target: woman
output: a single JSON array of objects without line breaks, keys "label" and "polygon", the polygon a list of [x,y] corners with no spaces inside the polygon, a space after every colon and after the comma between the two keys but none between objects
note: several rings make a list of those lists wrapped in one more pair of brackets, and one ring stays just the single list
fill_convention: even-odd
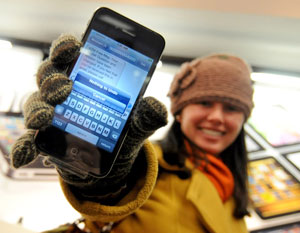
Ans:
[{"label": "woman", "polygon": [[[243,126],[250,114],[253,107],[252,97],[253,93],[248,65],[240,58],[224,54],[217,54],[192,61],[184,64],[172,82],[169,94],[171,101],[171,111],[175,119],[168,133],[164,139],[154,144],[144,140],[157,128],[165,124],[166,115],[164,107],[153,98],[141,102],[115,167],[109,176],[104,179],[97,179],[93,178],[83,179],[70,174],[58,165],[56,166],[61,177],[61,186],[67,199],[74,208],[82,214],[85,224],[85,232],[182,232],[186,233],[203,232],[237,233],[248,232],[243,217],[248,214],[247,207],[248,194],[247,187],[247,156],[245,147]],[[24,166],[24,162],[34,159],[32,147],[24,149],[25,145],[34,144],[30,140],[35,132],[31,132],[20,139],[13,148],[12,159],[14,167]],[[26,106],[25,119],[41,119],[34,116],[37,97],[33,97]],[[39,83],[50,73],[48,64],[46,68],[40,68],[38,75]],[[77,232],[71,227],[66,225],[54,232]],[[61,51],[65,40],[61,39],[58,46]],[[50,62],[57,59],[50,58]],[[38,99],[39,103],[45,101]],[[40,127],[45,126],[43,122]]]},{"label": "woman", "polygon": [[[238,207],[235,210],[234,215],[239,218],[244,216],[247,212],[248,193],[246,184],[247,180],[247,156],[244,139],[245,137],[243,126],[250,114],[253,107],[252,97],[253,93],[250,76],[251,72],[249,66],[241,59],[233,56],[225,55],[215,55],[204,58],[195,60],[182,66],[181,71],[176,75],[171,87],[169,94],[171,98],[171,110],[176,120],[173,124],[167,136],[161,143],[164,153],[165,159],[171,163],[177,163],[183,165],[184,157],[188,157],[203,172],[205,172],[212,181],[220,194],[224,189],[228,191],[225,195],[230,195],[232,192]],[[222,175],[229,175],[227,182],[232,184],[219,188],[217,183],[222,182],[218,177],[211,178],[211,176]],[[214,172],[213,165],[225,174],[208,174]],[[181,86],[177,85],[181,82]],[[222,199],[226,198],[221,196]]]}]

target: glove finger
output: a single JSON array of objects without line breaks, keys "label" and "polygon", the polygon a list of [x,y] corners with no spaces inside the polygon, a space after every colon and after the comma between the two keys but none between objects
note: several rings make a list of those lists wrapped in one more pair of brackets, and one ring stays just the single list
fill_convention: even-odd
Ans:
[{"label": "glove finger", "polygon": [[57,39],[53,41],[50,50],[50,54],[49,56],[54,65],[60,68],[65,68],[69,63],[73,61],[75,57],[79,54],[81,43],[82,42],[78,41],[76,37],[71,35],[63,34]]},{"label": "glove finger", "polygon": [[[159,128],[167,124],[168,120],[167,119],[168,113],[166,108],[161,102],[156,99],[152,97],[146,97],[141,100],[138,105],[137,109],[134,114],[128,133],[121,149],[118,162],[128,162],[129,157],[128,156],[135,153],[134,151],[138,151],[142,145],[143,141],[155,132]],[[130,160],[133,159],[135,158],[130,158]]]},{"label": "glove finger", "polygon": [[45,60],[40,66],[37,73],[37,84],[40,90],[41,97],[44,101],[53,106],[60,104],[67,98],[71,91],[73,83],[72,82],[62,71],[53,66],[52,62],[48,60]]},{"label": "glove finger", "polygon": [[47,167],[56,167],[56,164],[52,163],[54,162],[49,161],[49,157],[44,155],[43,156],[43,160],[42,161],[44,166]]},{"label": "glove finger", "polygon": [[133,116],[133,126],[137,128],[136,130],[140,131],[141,133],[143,132],[148,135],[145,136],[150,136],[149,133],[151,134],[156,130],[161,127],[166,125],[168,121],[167,118],[168,114],[165,105],[153,97],[144,97],[139,103],[136,110],[134,115]]},{"label": "glove finger", "polygon": [[14,168],[18,168],[30,163],[31,162],[37,157],[38,153],[36,146],[34,142],[34,138],[36,131],[37,130],[28,130],[27,132],[18,139],[12,147],[11,153],[10,154],[11,164]]},{"label": "glove finger", "polygon": [[25,126],[30,129],[39,129],[44,128],[50,125],[51,124],[54,113],[54,107],[48,104],[42,100],[39,92],[35,92],[29,97],[24,106],[24,112]]}]

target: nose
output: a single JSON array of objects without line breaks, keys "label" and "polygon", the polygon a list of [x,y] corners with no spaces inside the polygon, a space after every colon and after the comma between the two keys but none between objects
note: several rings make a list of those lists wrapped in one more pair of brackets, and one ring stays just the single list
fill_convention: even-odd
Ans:
[{"label": "nose", "polygon": [[214,103],[207,116],[207,119],[212,122],[215,123],[223,123],[224,121],[224,116],[223,105],[220,103]]}]

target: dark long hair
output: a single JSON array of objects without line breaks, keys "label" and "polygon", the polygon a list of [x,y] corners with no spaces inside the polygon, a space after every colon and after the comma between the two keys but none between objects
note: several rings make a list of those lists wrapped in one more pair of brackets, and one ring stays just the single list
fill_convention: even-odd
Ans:
[{"label": "dark long hair", "polygon": [[[249,213],[247,209],[249,199],[247,181],[248,177],[247,172],[247,164],[248,160],[246,147],[245,142],[245,132],[243,127],[238,136],[234,142],[226,149],[219,155],[222,160],[231,171],[234,178],[235,185],[233,195],[235,202],[236,206],[233,215],[237,218],[242,218]],[[158,142],[162,148],[164,154],[164,158],[169,164],[173,165],[177,165],[182,168],[184,172],[178,173],[179,177],[183,179],[190,177],[191,173],[185,166],[186,153],[182,153],[184,136],[180,128],[180,123],[174,121],[165,138]]]}]

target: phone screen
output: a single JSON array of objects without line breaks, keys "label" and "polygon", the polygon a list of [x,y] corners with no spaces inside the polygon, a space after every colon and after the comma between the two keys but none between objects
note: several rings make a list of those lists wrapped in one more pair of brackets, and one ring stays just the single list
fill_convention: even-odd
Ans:
[{"label": "phone screen", "polygon": [[52,122],[53,126],[84,140],[100,148],[109,152],[113,151],[122,130],[143,85],[153,61],[154,60],[118,42],[95,30],[91,30],[84,45],[81,50],[80,55],[69,77],[74,83],[72,92],[65,102],[55,107],[55,115]]}]

